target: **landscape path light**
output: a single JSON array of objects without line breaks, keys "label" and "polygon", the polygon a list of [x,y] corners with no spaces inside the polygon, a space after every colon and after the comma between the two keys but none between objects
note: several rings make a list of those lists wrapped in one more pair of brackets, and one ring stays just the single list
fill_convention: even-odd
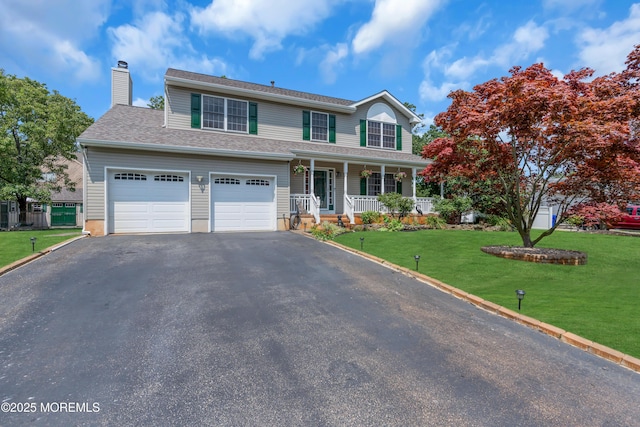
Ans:
[{"label": "landscape path light", "polygon": [[32,246],[32,252],[35,252],[35,245],[37,238],[35,237],[31,237],[30,239]]},{"label": "landscape path light", "polygon": [[360,241],[361,251],[363,250],[364,237],[360,237]]},{"label": "landscape path light", "polygon": [[419,262],[420,258],[420,255],[415,255],[414,258],[416,265],[416,271],[418,271]]},{"label": "landscape path light", "polygon": [[518,299],[518,309],[520,312],[521,307],[521,303],[525,295],[525,291],[519,289],[515,291]]}]

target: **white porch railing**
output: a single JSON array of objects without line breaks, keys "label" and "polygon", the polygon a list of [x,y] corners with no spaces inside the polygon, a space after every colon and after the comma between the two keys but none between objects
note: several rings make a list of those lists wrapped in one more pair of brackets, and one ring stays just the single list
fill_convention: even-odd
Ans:
[{"label": "white porch railing", "polygon": [[414,208],[417,212],[419,208],[420,210],[423,214],[431,213],[435,212],[433,208],[433,198],[423,197],[419,197],[417,198],[416,199],[416,208]]},{"label": "white porch railing", "polygon": [[361,213],[367,211],[371,211],[382,212],[384,209],[383,205],[378,201],[376,196],[351,196],[353,203],[353,213]]},{"label": "white porch railing", "polygon": [[[344,195],[344,212],[352,225],[355,221],[355,214],[367,211],[385,212],[386,210],[381,202],[378,201],[376,196],[356,196]],[[313,195],[307,194],[290,194],[290,213],[296,213],[296,204],[299,204],[301,214],[312,214],[318,224],[320,220],[320,200]],[[433,213],[433,198],[420,197],[416,199],[416,212],[420,211],[424,214]]]},{"label": "white porch railing", "polygon": [[351,224],[355,224],[355,215],[354,210],[353,201],[350,196],[349,196],[345,194],[344,199],[344,212],[348,219]]},{"label": "white porch railing", "polygon": [[290,213],[296,213],[296,205],[299,204],[301,214],[310,214],[314,216],[316,223],[320,223],[320,203],[319,199],[313,195],[309,194],[290,194]]},{"label": "white porch railing", "polygon": [[315,220],[316,224],[320,224],[320,198],[312,194],[311,196],[310,211],[310,212],[313,216]]}]

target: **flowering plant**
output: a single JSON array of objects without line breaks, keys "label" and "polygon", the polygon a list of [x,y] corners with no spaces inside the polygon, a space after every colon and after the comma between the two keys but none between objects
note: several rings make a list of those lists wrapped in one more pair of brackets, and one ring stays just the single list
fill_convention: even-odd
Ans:
[{"label": "flowering plant", "polygon": [[360,176],[363,178],[367,178],[371,176],[372,175],[372,171],[367,169],[365,169],[360,172]]},{"label": "flowering plant", "polygon": [[394,174],[394,179],[399,182],[403,180],[407,176],[405,172],[396,172],[398,173]]},{"label": "flowering plant", "polygon": [[301,174],[305,172],[306,168],[305,166],[300,163],[299,164],[294,166],[293,171],[295,175]]}]

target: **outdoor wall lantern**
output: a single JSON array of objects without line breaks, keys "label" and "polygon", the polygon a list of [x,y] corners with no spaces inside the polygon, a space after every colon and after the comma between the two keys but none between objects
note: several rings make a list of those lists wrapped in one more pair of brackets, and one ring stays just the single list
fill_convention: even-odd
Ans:
[{"label": "outdoor wall lantern", "polygon": [[363,249],[364,237],[360,237],[361,252]]},{"label": "outdoor wall lantern", "polygon": [[198,183],[201,183],[203,180],[203,176],[197,176],[196,178]]},{"label": "outdoor wall lantern", "polygon": [[35,250],[35,245],[37,238],[35,237],[31,237],[30,239],[32,246],[32,252],[36,251]]},{"label": "outdoor wall lantern", "polygon": [[416,271],[418,271],[419,262],[420,258],[420,255],[416,255],[415,254],[414,259],[416,263]]},{"label": "outdoor wall lantern", "polygon": [[525,291],[519,289],[515,291],[518,299],[518,308],[519,312],[521,308],[521,302],[523,299],[525,295]]}]

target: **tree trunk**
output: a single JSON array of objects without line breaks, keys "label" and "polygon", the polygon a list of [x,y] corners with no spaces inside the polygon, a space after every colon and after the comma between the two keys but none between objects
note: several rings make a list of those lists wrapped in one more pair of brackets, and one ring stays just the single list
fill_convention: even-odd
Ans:
[{"label": "tree trunk", "polygon": [[526,229],[528,230],[522,230],[520,233],[523,242],[523,246],[527,248],[533,248],[534,246],[533,242],[532,242],[530,233],[530,229]]},{"label": "tree trunk", "polygon": [[27,220],[26,216],[27,214],[27,198],[25,197],[21,197],[21,196],[17,198],[19,209],[19,223],[22,224],[26,224]]}]

